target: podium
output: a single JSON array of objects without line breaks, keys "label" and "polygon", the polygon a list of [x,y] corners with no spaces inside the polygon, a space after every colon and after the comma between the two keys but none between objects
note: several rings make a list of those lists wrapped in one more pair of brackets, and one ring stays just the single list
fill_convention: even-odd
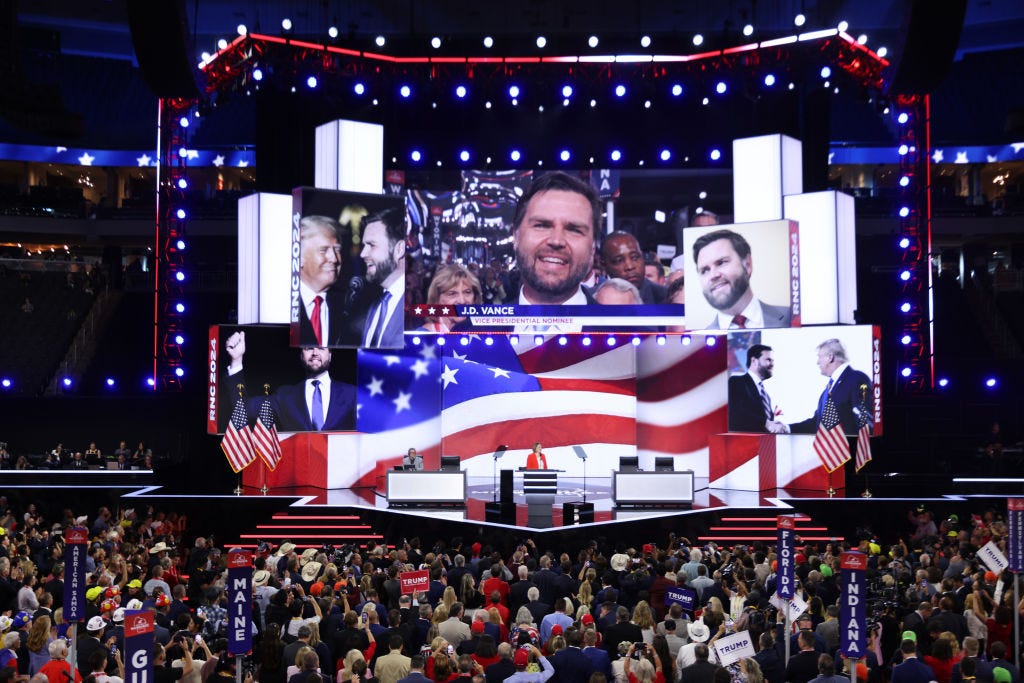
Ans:
[{"label": "podium", "polygon": [[555,496],[557,492],[557,475],[562,470],[546,469],[522,469],[524,494],[527,505],[528,520],[526,525],[536,528],[551,528],[553,524],[553,508]]}]

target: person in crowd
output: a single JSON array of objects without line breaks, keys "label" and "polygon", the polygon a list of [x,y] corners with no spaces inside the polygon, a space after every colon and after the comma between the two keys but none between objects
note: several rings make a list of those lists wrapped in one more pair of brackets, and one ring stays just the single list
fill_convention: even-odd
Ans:
[{"label": "person in crowd", "polygon": [[645,260],[638,241],[634,235],[621,231],[616,231],[604,237],[600,252],[604,268],[610,278],[617,278],[626,281],[638,290],[642,303],[649,304],[663,304],[667,298],[664,286],[647,278]]},{"label": "person in crowd", "polygon": [[434,309],[436,314],[428,316],[427,321],[418,329],[442,334],[451,330],[455,325],[464,321],[465,317],[456,316],[454,310],[449,309],[450,315],[441,314],[448,306],[478,304],[483,303],[481,284],[475,275],[467,268],[460,264],[449,264],[439,268],[431,281],[427,294],[427,310]]}]

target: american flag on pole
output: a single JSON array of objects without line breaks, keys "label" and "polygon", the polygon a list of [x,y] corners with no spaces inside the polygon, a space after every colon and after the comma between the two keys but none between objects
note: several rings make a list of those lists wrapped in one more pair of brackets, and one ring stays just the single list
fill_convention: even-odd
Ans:
[{"label": "american flag on pole", "polygon": [[241,389],[239,389],[239,396],[234,405],[229,423],[226,429],[221,445],[231,467],[236,474],[252,463],[256,458],[251,439],[250,429],[248,425],[248,415]]},{"label": "american flag on pole", "polygon": [[872,455],[870,442],[870,438],[872,426],[871,419],[871,412],[866,403],[866,386],[862,386],[862,401],[860,406],[854,410],[858,420],[858,429],[856,451],[855,469],[858,473],[866,464],[872,460]]},{"label": "american flag on pole", "polygon": [[830,394],[826,399],[825,405],[819,422],[819,426],[814,438],[813,448],[826,470],[830,473],[842,466],[851,458],[848,441],[843,431],[838,411],[833,399]]},{"label": "american flag on pole", "polygon": [[281,446],[276,427],[276,421],[274,411],[270,405],[269,398],[265,396],[261,403],[256,423],[252,431],[252,443],[256,452],[264,461],[271,471],[275,470],[282,457]]}]

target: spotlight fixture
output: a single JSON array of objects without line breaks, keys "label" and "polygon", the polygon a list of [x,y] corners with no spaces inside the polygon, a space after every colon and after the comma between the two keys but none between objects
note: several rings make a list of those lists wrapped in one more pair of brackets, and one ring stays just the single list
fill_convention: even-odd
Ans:
[{"label": "spotlight fixture", "polygon": [[440,49],[442,41],[440,37],[436,36],[431,38],[430,44],[433,49]]},{"label": "spotlight fixture", "polygon": [[467,94],[467,90],[464,85],[460,85],[456,87],[455,92],[456,96],[460,99],[465,98]]},{"label": "spotlight fixture", "polygon": [[764,83],[766,87],[773,87],[776,82],[776,77],[771,73],[765,75],[764,79]]},{"label": "spotlight fixture", "polygon": [[825,66],[821,68],[820,75],[822,79],[828,79],[831,75],[831,70],[829,66]]},{"label": "spotlight fixture", "polygon": [[694,35],[692,39],[693,45],[698,47],[702,45],[704,41],[703,35],[698,33]]},{"label": "spotlight fixture", "polygon": [[414,162],[420,162],[422,158],[422,154],[419,150],[413,149],[410,154],[410,159]]},{"label": "spotlight fixture", "polygon": [[377,35],[375,39],[375,43],[377,47],[381,47],[381,48],[385,46],[386,42],[385,36],[381,35]]},{"label": "spotlight fixture", "polygon": [[742,30],[743,35],[748,37],[752,35],[754,31],[754,28],[752,24],[745,24]]},{"label": "spotlight fixture", "polygon": [[282,19],[281,26],[284,31],[291,31],[293,27],[292,21],[286,17]]},{"label": "spotlight fixture", "polygon": [[564,85],[561,90],[563,98],[570,98],[573,93],[573,89],[571,85]]},{"label": "spotlight fixture", "polygon": [[243,36],[247,35],[247,26],[244,24],[239,24],[236,30],[239,36]]},{"label": "spotlight fixture", "polygon": [[716,85],[716,92],[719,94],[724,94],[727,90],[727,84],[723,81],[719,81]]},{"label": "spotlight fixture", "polygon": [[508,93],[509,97],[514,98],[518,98],[520,95],[520,89],[517,85],[513,85],[508,88]]},{"label": "spotlight fixture", "polygon": [[837,27],[838,31],[842,32],[846,32],[848,30],[849,26],[848,22],[844,20],[843,20],[838,23]]},{"label": "spotlight fixture", "polygon": [[488,49],[493,48],[494,41],[491,36],[485,36],[483,39],[483,46]]},{"label": "spotlight fixture", "polygon": [[610,157],[613,162],[617,162],[621,160],[622,154],[619,149],[613,149],[610,154]]},{"label": "spotlight fixture", "polygon": [[223,50],[227,48],[228,44],[227,40],[223,38],[222,38],[217,41],[217,46],[219,50]]},{"label": "spotlight fixture", "polygon": [[716,161],[720,160],[721,156],[721,151],[716,148],[711,150],[709,156],[712,161]]},{"label": "spotlight fixture", "polygon": [[316,77],[311,75],[307,79],[306,84],[310,89],[314,89],[318,86],[318,81]]},{"label": "spotlight fixture", "polygon": [[588,40],[588,46],[593,49],[597,47],[599,43],[599,38],[595,35],[591,35]]},{"label": "spotlight fixture", "polygon": [[538,36],[536,39],[536,45],[538,49],[543,49],[546,47],[547,41],[546,37],[542,36]]},{"label": "spotlight fixture", "polygon": [[519,162],[521,158],[521,152],[517,149],[512,149],[509,156],[512,162]]},{"label": "spotlight fixture", "polygon": [[570,151],[567,149],[563,149],[560,153],[560,158],[562,162],[568,162],[571,157]]},{"label": "spotlight fixture", "polygon": [[626,92],[626,86],[620,84],[615,87],[614,92],[617,97],[621,97],[625,96]]},{"label": "spotlight fixture", "polygon": [[949,379],[944,377],[939,379],[937,383],[939,387],[943,388],[947,387],[949,383]]},{"label": "spotlight fixture", "polygon": [[459,156],[460,160],[465,163],[469,161],[470,157],[470,154],[468,150],[461,150]]},{"label": "spotlight fixture", "polygon": [[804,26],[806,22],[806,18],[804,14],[800,13],[794,17],[794,22],[795,26],[800,27]]},{"label": "spotlight fixture", "polygon": [[356,95],[363,95],[365,92],[365,85],[361,82],[356,82],[353,86],[353,90]]},{"label": "spotlight fixture", "polygon": [[337,27],[332,25],[328,30],[328,34],[329,38],[333,40],[337,39],[339,35],[339,31]]},{"label": "spotlight fixture", "polygon": [[402,98],[409,98],[411,94],[411,88],[407,85],[402,85],[399,92]]},{"label": "spotlight fixture", "polygon": [[887,52],[888,52],[886,47],[882,46],[877,49],[876,52],[879,58],[884,58],[887,56]]},{"label": "spotlight fixture", "polygon": [[672,96],[676,97],[680,97],[683,93],[683,88],[681,84],[676,83],[672,86],[671,91]]},{"label": "spotlight fixture", "polygon": [[648,35],[643,35],[640,40],[641,47],[645,49],[651,47],[651,37]]}]

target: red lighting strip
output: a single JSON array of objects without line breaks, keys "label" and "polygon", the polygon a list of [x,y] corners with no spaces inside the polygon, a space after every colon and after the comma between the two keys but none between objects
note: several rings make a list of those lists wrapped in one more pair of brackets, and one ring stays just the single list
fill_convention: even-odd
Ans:
[{"label": "red lighting strip", "polygon": [[[697,541],[755,541],[774,542],[778,540],[775,536],[700,536]],[[842,540],[843,536],[802,536],[802,540],[807,541],[824,541],[829,542]]]},{"label": "red lighting strip", "polygon": [[752,44],[743,45],[724,49],[722,52],[724,54],[730,54],[747,51],[754,50],[759,47],[759,43],[750,43]]},{"label": "red lighting strip", "polygon": [[541,57],[507,57],[503,59],[507,63],[541,63]]},{"label": "red lighting strip", "polygon": [[274,514],[271,519],[280,519],[292,521],[293,520],[331,520],[335,521],[340,520],[357,520],[362,519],[356,515],[328,516],[300,515],[290,515],[286,513],[282,513],[280,514]]},{"label": "red lighting strip", "polygon": [[[734,527],[728,526],[713,526],[709,527],[709,531],[775,531],[774,522],[770,528],[755,526],[738,526]],[[828,527],[802,527],[796,531],[828,531]]]},{"label": "red lighting strip", "polygon": [[436,63],[464,63],[468,61],[468,58],[464,57],[431,57],[429,62]]},{"label": "red lighting strip", "polygon": [[362,52],[363,57],[370,59],[375,59],[389,62],[394,63],[398,61],[396,57],[391,56],[377,53]]},{"label": "red lighting strip", "polygon": [[[289,536],[290,539],[368,539],[372,540],[385,538],[378,533],[345,533],[298,533],[294,536]],[[244,533],[238,538],[243,539],[261,539],[266,536],[265,533]]]},{"label": "red lighting strip", "polygon": [[397,57],[393,60],[397,63],[429,63],[431,58],[424,57]]},{"label": "red lighting strip", "polygon": [[[768,522],[775,523],[775,519],[767,519],[763,517],[722,517],[719,521],[726,522]],[[799,515],[793,517],[797,522],[806,521],[810,521],[811,517]]]},{"label": "red lighting strip", "polygon": [[282,525],[258,524],[255,528],[270,530],[299,529],[345,530],[350,529],[364,531],[372,531],[372,528],[367,525],[320,525],[316,524],[296,525]]}]

